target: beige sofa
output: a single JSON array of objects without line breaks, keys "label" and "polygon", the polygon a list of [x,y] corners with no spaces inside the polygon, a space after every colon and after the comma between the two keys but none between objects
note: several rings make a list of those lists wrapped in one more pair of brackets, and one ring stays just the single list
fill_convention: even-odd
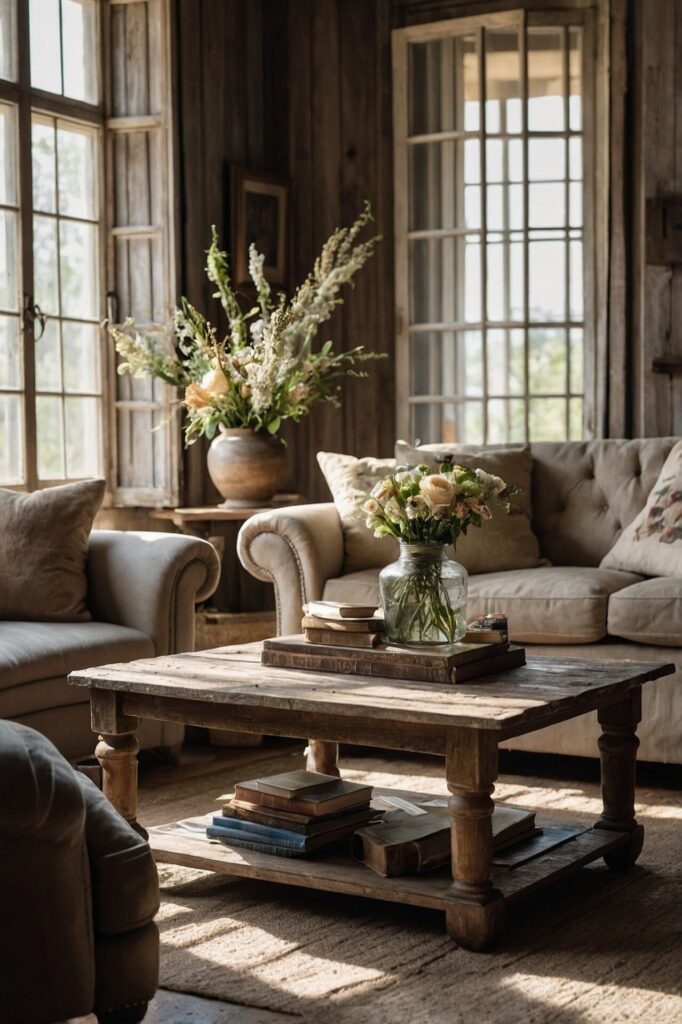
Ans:
[{"label": "beige sofa", "polygon": [[[87,562],[88,592],[86,601],[93,621],[68,623],[54,622],[0,621],[0,718],[12,719],[38,730],[50,739],[65,757],[75,758],[92,753],[95,739],[90,727],[89,704],[85,690],[66,684],[70,671],[194,649],[195,602],[206,599],[216,588],[221,567],[213,547],[205,541],[166,533],[93,531],[90,537]],[[183,728],[174,723],[142,722],[139,734],[141,747],[176,748],[183,738]]]},{"label": "beige sofa", "polygon": [[[469,576],[469,615],[496,610],[508,614],[512,639],[527,646],[528,654],[674,662],[679,671],[644,688],[644,718],[640,727],[640,760],[682,764],[682,577],[645,578],[631,573],[599,569],[599,563],[624,528],[643,507],[676,438],[652,439],[533,444],[532,504],[534,529],[543,556],[552,564],[536,568]],[[302,603],[316,598],[378,603],[378,568],[343,574],[344,540],[340,521],[334,504],[316,504],[273,510],[256,515],[241,528],[238,545],[241,562],[255,577],[274,583],[279,634],[299,633]],[[594,715],[585,717],[508,742],[515,749],[594,756],[599,729]]]}]

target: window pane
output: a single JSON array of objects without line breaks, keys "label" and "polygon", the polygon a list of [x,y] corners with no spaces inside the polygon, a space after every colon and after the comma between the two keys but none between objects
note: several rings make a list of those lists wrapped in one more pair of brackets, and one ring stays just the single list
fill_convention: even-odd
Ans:
[{"label": "window pane", "polygon": [[410,100],[409,135],[413,135],[455,130],[478,131],[480,119],[480,96],[478,74],[478,60],[474,35],[410,44],[409,51],[411,87]]},{"label": "window pane", "polygon": [[537,439],[561,441],[566,439],[566,400],[562,398],[530,398],[529,403],[529,440]]},{"label": "window pane", "polygon": [[526,441],[525,404],[524,399],[491,399],[488,404],[488,435],[486,440],[487,444],[518,442]]},{"label": "window pane", "polygon": [[59,212],[63,215],[93,219],[97,219],[96,170],[96,153],[95,149],[96,137],[94,132],[65,127],[60,121],[57,136],[59,192]]},{"label": "window pane", "polygon": [[410,241],[411,257],[411,299],[412,321],[417,323],[430,322],[474,322],[480,320],[481,306],[480,242],[478,236],[461,236],[456,238],[419,240]]},{"label": "window pane", "polygon": [[532,329],[529,332],[529,389],[530,393],[553,394],[562,394],[567,391],[566,333],[564,329],[550,329],[546,330]]},{"label": "window pane", "polygon": [[582,56],[582,28],[569,28],[569,112],[570,130],[577,131],[582,131],[582,72],[581,68]]},{"label": "window pane", "polygon": [[100,427],[99,400],[95,398],[80,398],[66,397],[64,400],[65,406],[66,454],[66,474],[68,478],[77,478],[91,476],[97,476],[100,472]]},{"label": "window pane", "polygon": [[540,321],[564,320],[566,313],[565,278],[566,248],[565,242],[552,236],[545,238],[538,232],[539,239],[529,242],[529,320]]},{"label": "window pane", "polygon": [[488,393],[494,395],[523,394],[525,389],[525,360],[524,331],[520,329],[505,330],[495,329],[487,331],[487,353]]},{"label": "window pane", "polygon": [[0,484],[9,485],[22,483],[24,475],[23,466],[22,399],[19,395],[0,394]]},{"label": "window pane", "polygon": [[555,183],[530,183],[529,188],[528,202],[529,206],[529,227],[533,228],[554,227],[563,227],[566,222],[566,189],[563,182]]},{"label": "window pane", "polygon": [[481,401],[467,401],[467,402],[414,405],[412,409],[413,436],[423,443],[455,443],[482,444],[484,440],[483,433],[483,407]]},{"label": "window pane", "polygon": [[57,251],[57,221],[53,218],[42,216],[34,216],[33,221],[34,289],[35,300],[45,314],[52,315],[59,315],[59,281]]},{"label": "window pane", "polygon": [[64,378],[64,390],[68,392],[100,392],[99,348],[99,329],[97,325],[72,323],[65,321],[62,325],[62,343]]},{"label": "window pane", "polygon": [[565,139],[531,138],[528,143],[528,176],[530,181],[564,180],[566,173],[566,144]]},{"label": "window pane", "polygon": [[485,29],[486,77],[486,129],[488,133],[508,132],[519,133],[522,128],[522,107],[521,103],[519,35],[517,27],[495,30]]},{"label": "window pane", "polygon": [[580,440],[584,437],[583,416],[583,407],[584,403],[582,398],[573,398],[569,400],[569,440]]},{"label": "window pane", "polygon": [[69,97],[95,104],[98,99],[97,60],[97,5],[91,0],[62,0],[62,20],[64,67],[64,94]]},{"label": "window pane", "polygon": [[34,345],[35,357],[35,371],[36,387],[38,391],[60,392],[62,388],[62,377],[59,332],[59,322],[52,319],[47,321],[44,332]]},{"label": "window pane", "polygon": [[558,28],[528,28],[527,33],[528,90],[528,127],[530,131],[560,131],[566,128],[563,82],[563,31]]},{"label": "window pane", "polygon": [[16,0],[0,0],[0,78],[12,81],[16,81]]},{"label": "window pane", "polygon": [[22,349],[19,332],[19,320],[15,317],[0,316],[0,388],[5,389],[22,388]]},{"label": "window pane", "polygon": [[33,208],[41,212],[56,213],[55,150],[55,140],[54,119],[33,114],[32,122],[32,172],[33,194]]},{"label": "window pane", "polygon": [[523,319],[525,314],[524,305],[524,278],[523,241],[512,234],[510,239],[493,235],[486,248],[487,264],[487,318],[492,321],[513,321]]},{"label": "window pane", "polygon": [[410,147],[411,175],[410,229],[414,230],[437,229],[448,229],[458,227],[479,228],[480,222],[480,165],[478,140],[461,140],[419,144]]},{"label": "window pane", "polygon": [[570,318],[576,320],[580,320],[583,315],[583,294],[584,290],[583,281],[582,248],[582,241],[570,241]]},{"label": "window pane", "polygon": [[[30,49],[31,83],[33,87],[55,93],[62,93],[60,41],[60,15],[59,0],[30,0]],[[69,60],[74,62],[77,58],[75,54],[69,54]]]},{"label": "window pane", "polygon": [[0,309],[15,311],[19,311],[19,294],[17,274],[18,260],[17,213],[7,210],[0,210]]},{"label": "window pane", "polygon": [[479,331],[443,332],[415,333],[412,337],[412,393],[416,395],[482,395],[483,385],[482,335]]},{"label": "window pane", "polygon": [[583,390],[584,362],[583,339],[583,330],[575,327],[569,330],[570,346],[570,391],[574,394],[582,394]]},{"label": "window pane", "polygon": [[62,399],[58,397],[51,397],[38,395],[36,401],[38,475],[40,480],[55,480],[64,479],[64,460],[62,426]]},{"label": "window pane", "polygon": [[62,314],[68,317],[98,319],[98,274],[97,229],[94,225],[69,221],[60,221],[60,283]]},{"label": "window pane", "polygon": [[0,203],[7,205],[18,205],[17,170],[16,107],[0,103]]}]

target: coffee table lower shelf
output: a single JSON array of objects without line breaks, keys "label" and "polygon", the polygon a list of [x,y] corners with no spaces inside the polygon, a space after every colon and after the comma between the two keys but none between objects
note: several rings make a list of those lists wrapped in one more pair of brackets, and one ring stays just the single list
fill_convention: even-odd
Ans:
[{"label": "coffee table lower shelf", "polygon": [[[450,872],[445,868],[423,875],[383,878],[353,859],[349,854],[317,855],[315,859],[281,857],[240,848],[233,848],[190,835],[156,833],[150,830],[149,841],[157,862],[175,864],[238,876],[326,891],[337,892],[445,911],[455,900]],[[507,902],[513,902],[630,842],[631,834],[592,828],[529,862],[514,868],[494,868],[493,884]]]}]

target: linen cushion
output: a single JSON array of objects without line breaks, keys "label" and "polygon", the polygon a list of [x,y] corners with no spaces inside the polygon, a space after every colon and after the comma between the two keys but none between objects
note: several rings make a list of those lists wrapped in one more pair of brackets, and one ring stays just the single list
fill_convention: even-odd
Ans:
[{"label": "linen cushion", "polygon": [[610,596],[608,611],[608,631],[611,635],[646,644],[676,647],[682,647],[682,577],[656,577],[625,588]]},{"label": "linen cushion", "polygon": [[102,501],[105,484],[103,480],[88,480],[28,493],[0,489],[0,573],[2,580],[0,591],[0,620],[19,620],[64,622],[89,620],[91,616],[85,605],[87,582],[85,569],[88,539],[95,515]]},{"label": "linen cushion", "polygon": [[317,459],[330,490],[341,521],[344,538],[344,573],[350,573],[372,567],[383,567],[398,558],[398,542],[392,537],[375,538],[372,531],[366,527],[358,498],[368,495],[377,482],[394,472],[396,464],[394,459],[357,458],[349,455],[324,452],[318,452]]},{"label": "linen cushion", "polygon": [[626,528],[601,562],[601,567],[636,572],[649,576],[682,576],[682,440],[674,446],[664,464],[643,509]]},{"label": "linen cushion", "polygon": [[413,446],[403,441],[398,441],[395,448],[396,464],[412,467],[421,464],[432,466],[435,471],[446,458],[452,458],[455,462],[468,468],[480,468],[487,472],[501,477],[508,484],[516,483],[522,490],[512,499],[510,514],[500,510],[479,528],[473,527],[458,540],[454,557],[471,573],[485,573],[515,569],[533,568],[543,564],[538,543],[531,525],[531,484],[533,463],[529,444],[496,448],[440,444]]},{"label": "linen cushion", "polygon": [[496,611],[502,612],[508,617],[510,638],[519,642],[554,644],[564,643],[577,644],[595,642],[607,636],[607,614],[610,595],[641,580],[635,574],[587,567],[544,567],[540,569],[493,573],[470,577],[467,612],[468,618]]}]

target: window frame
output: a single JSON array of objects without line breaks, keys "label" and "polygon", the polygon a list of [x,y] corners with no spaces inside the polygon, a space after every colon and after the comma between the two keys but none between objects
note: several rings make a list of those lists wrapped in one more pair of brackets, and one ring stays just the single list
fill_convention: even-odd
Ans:
[{"label": "window frame", "polygon": [[[524,103],[523,127],[519,136],[524,146],[524,305],[526,316],[512,326],[524,329],[525,371],[527,377],[528,355],[528,330],[535,326],[528,319],[528,249],[527,158],[529,134],[527,126],[527,92],[526,29],[537,27],[581,27],[583,34],[582,58],[583,106],[583,301],[583,438],[596,436],[598,405],[596,359],[605,325],[596,321],[596,310],[602,307],[606,285],[603,256],[604,232],[598,245],[598,210],[603,221],[604,197],[598,192],[607,178],[602,169],[608,166],[607,137],[600,146],[594,134],[598,82],[595,58],[595,24],[592,10],[577,6],[555,10],[524,8],[411,25],[392,32],[395,226],[396,418],[397,435],[411,439],[413,400],[411,382],[411,338],[412,334],[409,241],[410,233],[409,100],[409,44],[476,34],[478,47],[479,78],[484,91],[484,61],[481,44],[483,30],[513,27],[520,29],[521,86]],[[470,330],[490,331],[496,328],[483,305],[480,323],[471,323]],[[486,226],[482,223],[480,232],[482,267],[486,259]],[[529,391],[527,380],[520,396],[525,402],[527,428]],[[478,135],[482,146],[486,138],[485,119],[482,115]],[[435,405],[440,396],[417,396],[423,403]],[[485,378],[481,399],[484,409],[488,399],[488,382]],[[484,377],[487,354],[484,333],[483,345]],[[443,396],[441,402],[453,401],[451,396]],[[486,94],[483,90],[480,102],[484,103]]]},{"label": "window frame", "polygon": [[[36,113],[57,119],[85,125],[95,130],[97,157],[97,212],[99,263],[98,283],[99,289],[98,317],[101,323],[105,310],[105,223],[104,132],[102,12],[101,2],[96,3],[97,64],[98,102],[94,104],[32,87],[30,73],[30,35],[29,0],[16,0],[14,29],[16,46],[16,82],[0,78],[0,101],[16,106],[17,146],[17,175],[19,208],[18,287],[23,387],[18,393],[22,396],[24,482],[4,486],[22,493],[70,482],[66,479],[38,479],[34,321],[27,311],[34,303],[32,142],[32,115]],[[107,463],[107,399],[109,388],[107,363],[103,332],[99,329],[100,409],[100,472],[105,475]]]}]

